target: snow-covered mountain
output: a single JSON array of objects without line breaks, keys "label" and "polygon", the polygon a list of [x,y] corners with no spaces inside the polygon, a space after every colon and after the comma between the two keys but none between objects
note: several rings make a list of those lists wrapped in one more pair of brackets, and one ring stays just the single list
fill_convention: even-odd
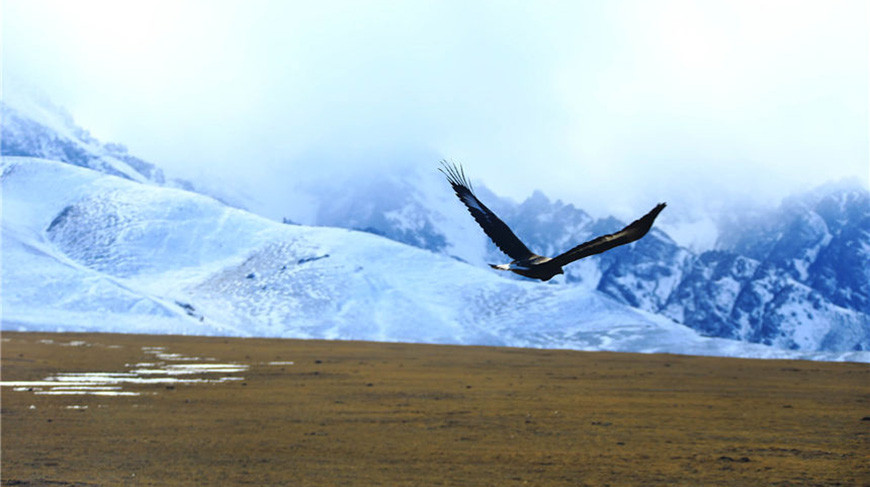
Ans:
[{"label": "snow-covered mountain", "polygon": [[735,218],[723,231],[719,249],[692,256],[675,287],[670,280],[657,279],[657,283],[672,289],[666,300],[642,308],[669,316],[708,335],[733,338],[797,349],[870,349],[870,309],[867,305],[870,294],[870,192],[856,184],[844,183],[820,188],[812,193],[796,196],[783,203],[780,207],[750,218]]},{"label": "snow-covered mountain", "polygon": [[197,192],[211,196],[231,206],[242,208],[246,206],[245,198],[240,196],[231,188],[216,187],[213,183],[199,181],[195,184],[187,179],[166,176],[163,169],[153,163],[131,154],[123,144],[113,142],[105,143],[92,136],[89,131],[76,124],[72,116],[62,107],[55,105],[45,94],[15,78],[4,78],[0,108],[0,156],[30,157],[58,161],[91,169],[142,183],[179,188]]},{"label": "snow-covered mountain", "polygon": [[147,162],[130,154],[125,146],[115,143],[103,144],[88,132],[75,124],[71,116],[63,109],[54,105],[44,96],[33,93],[21,93],[22,88],[7,83],[0,106],[0,150],[3,156],[15,156],[34,157],[60,161],[136,181],[162,185],[167,182],[162,170]]},{"label": "snow-covered mountain", "polygon": [[554,286],[508,279],[451,258],[367,233],[343,229],[280,224],[225,205],[211,198],[178,189],[148,185],[59,162],[6,156],[2,162],[3,214],[2,325],[4,329],[210,334],[351,339],[643,351],[773,357],[794,357],[870,361],[868,352],[827,353],[782,351],[775,348],[703,336],[670,320],[616,302],[598,292],[577,286]]},{"label": "snow-covered mountain", "polygon": [[[718,229],[720,240],[715,250],[696,252],[677,243],[658,224],[643,240],[567,266],[565,276],[550,283],[573,286],[582,291],[598,291],[623,304],[666,317],[696,329],[700,334],[804,350],[870,350],[870,195],[860,184],[826,185],[806,195],[792,197],[774,212],[737,213]],[[317,215],[303,220],[320,225],[366,231],[471,264],[507,281],[523,280],[515,276],[487,270],[486,262],[501,263],[507,260],[482,233],[432,164],[426,171],[407,169],[370,175],[348,173],[345,179],[309,187],[309,200],[316,202],[316,209],[286,208],[291,221],[300,213]],[[1,103],[0,155],[44,158],[84,167],[140,183],[196,189],[190,182],[167,180],[158,167],[129,154],[120,144],[102,144],[73,122],[69,115],[43,98],[29,95],[6,96]],[[479,183],[476,193],[511,226],[530,247],[543,254],[557,254],[577,243],[621,228],[626,223],[613,218],[595,218],[573,205],[551,200],[539,191],[520,203],[498,196]],[[218,188],[207,193],[226,203],[226,191]],[[64,227],[62,218],[52,228],[52,233]]]},{"label": "snow-covered mountain", "polygon": [[[802,350],[870,350],[870,194],[858,184],[826,185],[809,194],[789,199],[778,210],[727,220],[717,249],[698,253],[679,245],[658,227],[636,243],[567,266],[565,278],[555,282],[596,289],[625,304],[669,317],[704,334]],[[428,174],[411,173],[370,184],[360,183],[343,187],[343,198],[324,198],[317,223],[361,229],[477,264],[506,262],[506,258],[488,241],[436,173]],[[542,255],[555,255],[585,240],[620,229],[626,223],[613,218],[596,219],[570,204],[550,200],[539,191],[520,203],[498,197],[480,184],[476,190],[483,201],[506,221],[526,244]],[[456,218],[471,228],[457,229]]]}]

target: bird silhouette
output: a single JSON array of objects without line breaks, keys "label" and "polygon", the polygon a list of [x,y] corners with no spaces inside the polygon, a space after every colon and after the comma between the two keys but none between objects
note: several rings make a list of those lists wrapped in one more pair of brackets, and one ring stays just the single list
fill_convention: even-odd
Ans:
[{"label": "bird silhouette", "polygon": [[500,265],[490,264],[492,268],[505,271],[510,271],[529,278],[546,281],[559,274],[563,274],[563,266],[580,259],[607,251],[613,248],[633,242],[643,237],[648,232],[659,213],[666,207],[666,203],[660,203],[644,216],[617,232],[601,236],[577,246],[553,258],[542,256],[534,253],[515,235],[511,229],[476,197],[462,167],[442,161],[442,165],[439,169],[446,177],[456,194],[485,233],[503,253],[512,259],[510,263]]}]

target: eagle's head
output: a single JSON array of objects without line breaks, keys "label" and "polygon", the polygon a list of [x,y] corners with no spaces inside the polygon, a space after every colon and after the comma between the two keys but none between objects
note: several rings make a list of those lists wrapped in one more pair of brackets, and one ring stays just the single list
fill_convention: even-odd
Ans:
[{"label": "eagle's head", "polygon": [[564,274],[563,268],[559,268],[556,272],[551,275],[544,277],[539,278],[544,282],[548,281],[557,275]]}]

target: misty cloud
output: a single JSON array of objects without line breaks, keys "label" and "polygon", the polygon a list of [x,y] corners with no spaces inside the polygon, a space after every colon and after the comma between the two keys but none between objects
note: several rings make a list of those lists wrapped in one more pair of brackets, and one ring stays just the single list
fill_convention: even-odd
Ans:
[{"label": "misty cloud", "polygon": [[203,177],[258,193],[272,205],[281,205],[293,181],[353,172],[372,177],[397,165],[433,167],[442,156],[461,162],[495,191],[519,199],[538,189],[599,214],[632,215],[660,200],[677,201],[684,207],[720,204],[734,198],[773,201],[799,189],[842,177],[868,178],[868,5],[864,2],[828,2],[796,5],[786,2],[609,2],[605,3],[325,2],[310,5],[294,2],[32,2],[5,2],[3,20],[3,71],[39,86],[101,140],[125,142],[131,151],[183,177]]}]

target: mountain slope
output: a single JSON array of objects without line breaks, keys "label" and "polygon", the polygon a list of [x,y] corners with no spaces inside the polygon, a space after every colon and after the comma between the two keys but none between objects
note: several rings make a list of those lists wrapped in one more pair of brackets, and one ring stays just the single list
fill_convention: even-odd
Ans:
[{"label": "mountain slope", "polygon": [[[567,266],[565,278],[554,282],[598,290],[624,304],[669,317],[708,335],[775,345],[782,348],[812,350],[870,350],[870,217],[870,193],[858,186],[846,184],[823,187],[810,194],[792,198],[779,209],[752,217],[737,215],[723,228],[720,249],[697,253],[680,246],[663,231],[655,227],[643,240]],[[436,201],[432,194],[451,195],[446,183],[433,170],[431,176],[411,173],[380,182],[375,192],[363,182],[343,187],[344,198],[323,198],[322,206],[329,208],[328,218],[321,218],[318,223],[343,226],[343,223],[413,245],[454,256],[482,267],[487,262],[503,263],[506,259],[463,212],[447,214],[463,206],[457,201]],[[539,191],[520,203],[502,199],[478,184],[479,195],[533,251],[553,256],[583,241],[620,229],[626,223],[613,218],[595,219],[572,205],[550,200]],[[472,225],[461,232],[442,223],[453,218]],[[367,202],[363,213],[357,202]]]},{"label": "mountain slope", "polygon": [[[727,224],[718,230],[720,241],[717,249],[699,253],[678,245],[658,224],[642,241],[573,263],[555,283],[599,291],[624,304],[673,319],[708,335],[805,350],[870,350],[870,193],[859,184],[827,184],[812,192],[788,199],[779,209],[750,215],[743,211],[728,216]],[[316,224],[362,230],[464,261],[486,270],[486,263],[505,263],[506,257],[485,237],[433,167],[423,171],[408,169],[382,172],[376,177],[362,171],[310,188],[310,195],[284,214]],[[4,156],[30,156],[56,160],[152,185],[174,186],[194,190],[194,184],[177,180],[167,181],[160,169],[127,153],[122,145],[100,143],[72,121],[70,116],[44,99],[10,90],[7,82],[0,107],[0,153]],[[535,251],[553,256],[581,242],[621,228],[625,223],[613,218],[596,219],[573,205],[550,200],[540,191],[520,203],[496,196],[481,184],[476,191]],[[103,204],[122,204],[121,200],[106,198],[70,210],[48,224],[54,234],[68,232],[71,223]],[[226,187],[203,191],[202,181],[197,181],[196,189],[238,207],[255,201],[228,195]],[[82,247],[68,251],[79,259],[86,250]],[[503,272],[499,277],[517,282],[523,279]],[[114,271],[135,264],[127,261]],[[138,201],[126,201],[128,207],[137,205]],[[176,245],[180,242],[168,241],[161,245]],[[85,235],[83,242],[98,237]]]},{"label": "mountain slope", "polygon": [[[726,340],[704,338],[684,326],[619,304],[592,290],[507,280],[455,260],[372,235],[341,229],[279,224],[224,205],[212,199],[184,191],[145,185],[56,162],[8,157],[3,160],[3,327],[7,329],[108,331],[300,337],[646,351],[756,356],[798,356],[788,352]],[[798,355],[830,359],[869,360],[855,353],[835,355]]]},{"label": "mountain slope", "polygon": [[118,144],[103,144],[73,122],[72,117],[62,109],[53,105],[44,97],[21,93],[13,86],[11,93],[8,83],[4,88],[4,95],[0,105],[0,119],[2,123],[0,130],[0,153],[4,156],[18,156],[42,158],[60,161],[136,181],[163,185],[167,182],[161,169],[143,160],[130,155],[125,146]]}]

